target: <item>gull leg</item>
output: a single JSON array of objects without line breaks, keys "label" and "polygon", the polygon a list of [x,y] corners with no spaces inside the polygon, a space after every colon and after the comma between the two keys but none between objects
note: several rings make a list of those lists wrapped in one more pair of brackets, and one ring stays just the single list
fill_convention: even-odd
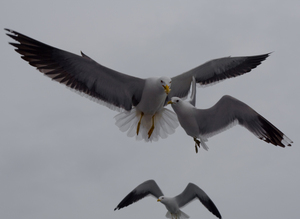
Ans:
[{"label": "gull leg", "polygon": [[137,126],[137,132],[136,132],[138,136],[139,132],[140,126],[142,118],[144,115],[143,111],[142,113],[141,111],[141,116]]},{"label": "gull leg", "polygon": [[197,154],[198,152],[198,148],[197,147],[201,148],[200,147],[200,141],[198,139],[194,138],[195,144],[195,150]]},{"label": "gull leg", "polygon": [[149,128],[148,136],[148,140],[150,138],[153,132],[154,128],[154,119],[155,115],[153,115],[152,118],[152,125],[150,129]]}]

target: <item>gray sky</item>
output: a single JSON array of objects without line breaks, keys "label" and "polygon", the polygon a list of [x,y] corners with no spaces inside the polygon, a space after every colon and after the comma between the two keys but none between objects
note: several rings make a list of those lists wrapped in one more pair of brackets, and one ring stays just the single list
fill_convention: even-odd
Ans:
[{"label": "gray sky", "polygon": [[[151,196],[119,211],[113,211],[117,204],[136,186],[147,179],[155,179],[166,196],[178,195],[190,181],[203,189],[212,199],[224,218],[298,218],[300,198],[299,119],[300,104],[299,73],[300,4],[299,0],[289,1],[215,1],[209,0],[191,1],[130,1],[86,1],[79,3],[72,1],[4,1],[0,3],[0,28],[9,28],[56,47],[78,54],[82,51],[103,65],[124,73],[143,78],[154,76],[174,76],[197,66],[211,59],[227,56],[254,55],[273,52],[270,57],[250,73],[209,87],[197,89],[197,107],[202,108],[210,107],[226,93],[245,102],[265,117],[295,142],[292,147],[282,149],[259,140],[244,128],[237,126],[210,139],[207,143],[209,151],[200,150],[196,155],[194,151],[194,142],[179,126],[174,134],[159,142],[147,143],[130,138],[118,130],[113,117],[118,113],[71,91],[61,84],[52,81],[24,62],[8,43],[11,39],[6,36],[3,29],[0,38],[2,67],[0,93],[1,98],[0,197],[0,218],[13,219],[52,219],[107,218],[111,219],[138,218],[165,218],[166,209]],[[198,202],[193,202],[182,209],[192,218],[216,218]]]}]

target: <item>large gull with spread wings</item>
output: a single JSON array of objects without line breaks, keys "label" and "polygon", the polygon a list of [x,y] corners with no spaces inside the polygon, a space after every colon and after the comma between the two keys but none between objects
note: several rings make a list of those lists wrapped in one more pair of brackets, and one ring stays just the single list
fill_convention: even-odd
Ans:
[{"label": "large gull with spread wings", "polygon": [[192,84],[192,92],[190,101],[185,101],[178,97],[172,97],[168,103],[172,104],[172,107],[177,115],[180,124],[189,136],[193,137],[195,142],[195,149],[197,154],[200,142],[204,149],[209,150],[205,142],[207,138],[219,133],[236,124],[242,125],[260,139],[261,139],[276,146],[282,146],[280,147],[290,146],[293,142],[283,133],[265,118],[259,114],[246,104],[228,95],[224,95],[215,105],[207,109],[198,109],[195,107],[196,99],[196,83],[193,77]]},{"label": "large gull with spread wings", "polygon": [[183,207],[195,199],[197,199],[213,214],[218,218],[222,218],[220,213],[215,205],[205,192],[196,185],[192,183],[189,183],[182,193],[174,197],[168,197],[164,196],[161,190],[157,184],[154,180],[148,180],[139,185],[128,194],[118,205],[114,210],[118,210],[134,203],[149,195],[151,195],[158,199],[156,200],[165,205],[168,211],[166,215],[167,218],[177,219],[181,219],[190,218],[187,214],[179,209]]},{"label": "large gull with spread wings", "polygon": [[206,85],[247,73],[262,63],[270,54],[266,54],[254,56],[232,57],[225,57],[209,61],[191,70],[171,78],[165,77],[144,79],[124,74],[101,65],[83,53],[81,51],[81,56],[53,47],[26,36],[18,32],[8,29],[4,29],[9,32],[7,35],[19,43],[10,43],[21,56],[27,62],[52,79],[59,82],[96,100],[112,109],[121,110],[122,112],[115,116],[117,126],[129,136],[135,136],[146,141],[158,140],[159,137],[164,138],[173,133],[178,125],[176,115],[171,111],[165,108],[166,103],[174,96],[181,97],[187,97],[189,90],[193,75],[199,85]]}]

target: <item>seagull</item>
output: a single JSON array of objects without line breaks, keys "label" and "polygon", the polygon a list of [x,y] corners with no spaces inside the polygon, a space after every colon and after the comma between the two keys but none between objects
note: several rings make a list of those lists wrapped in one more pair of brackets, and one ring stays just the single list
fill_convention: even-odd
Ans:
[{"label": "seagull", "polygon": [[260,139],[277,146],[285,147],[286,146],[291,146],[292,140],[290,139],[271,123],[266,119],[246,104],[235,98],[225,94],[215,105],[207,109],[197,109],[195,106],[196,100],[195,78],[192,79],[192,84],[191,101],[185,101],[178,97],[172,97],[168,104],[170,104],[177,115],[180,124],[189,136],[194,137],[196,154],[198,151],[198,146],[200,149],[200,142],[205,150],[209,150],[206,144],[207,138],[219,133],[236,124],[242,125]]},{"label": "seagull", "polygon": [[196,185],[190,182],[182,193],[174,197],[168,197],[164,196],[161,190],[157,184],[154,180],[148,180],[139,185],[128,194],[118,205],[114,210],[118,210],[140,200],[141,199],[149,195],[151,195],[157,198],[157,202],[164,204],[168,211],[166,214],[166,218],[179,219],[185,219],[190,217],[187,214],[181,211],[180,208],[197,198],[209,211],[217,217],[221,219],[221,215],[215,205],[205,192]]},{"label": "seagull", "polygon": [[254,56],[228,57],[221,58],[209,61],[191,70],[173,77],[152,77],[144,79],[128,75],[111,69],[99,64],[81,51],[81,56],[59,49],[43,43],[10,29],[6,29],[8,36],[19,43],[10,43],[21,56],[27,62],[45,75],[60,83],[64,84],[68,87],[114,110],[121,111],[115,116],[116,124],[122,132],[126,132],[129,137],[136,136],[137,140],[156,141],[160,138],[165,138],[169,135],[174,133],[179,124],[176,115],[165,107],[167,103],[174,95],[183,98],[187,96],[189,91],[192,78],[194,76],[198,84],[203,85],[211,84],[229,78],[235,77],[246,73],[257,67],[263,61],[268,57],[270,53]]}]

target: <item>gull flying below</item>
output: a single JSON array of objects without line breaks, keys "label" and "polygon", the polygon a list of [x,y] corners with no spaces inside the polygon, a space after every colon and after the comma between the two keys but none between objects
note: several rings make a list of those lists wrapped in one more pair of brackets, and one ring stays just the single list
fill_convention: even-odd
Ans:
[{"label": "gull flying below", "polygon": [[117,127],[131,137],[135,136],[138,140],[143,139],[146,141],[158,140],[159,138],[165,138],[170,134],[174,133],[178,125],[177,117],[173,112],[165,108],[168,101],[174,96],[183,98],[187,96],[189,91],[192,78],[194,76],[198,84],[203,85],[211,84],[225,79],[234,77],[245,74],[260,65],[270,54],[266,54],[253,56],[227,57],[211,60],[195,68],[171,78],[167,77],[153,77],[145,79],[140,78],[121,73],[99,64],[88,56],[81,52],[81,56],[56,48],[9,29],[5,29],[8,36],[19,43],[10,43],[21,56],[26,61],[48,77],[101,103],[112,109],[122,111],[115,117]]},{"label": "gull flying below", "polygon": [[179,219],[185,219],[190,217],[179,209],[183,207],[195,199],[197,199],[213,214],[217,217],[221,219],[221,215],[215,205],[205,192],[196,185],[192,183],[189,183],[182,193],[174,197],[168,197],[164,196],[161,190],[157,184],[154,180],[149,180],[139,185],[128,194],[118,205],[114,210],[118,210],[122,208],[130,205],[136,202],[149,195],[151,195],[158,199],[156,200],[165,205],[168,211],[166,214],[166,218]]}]

